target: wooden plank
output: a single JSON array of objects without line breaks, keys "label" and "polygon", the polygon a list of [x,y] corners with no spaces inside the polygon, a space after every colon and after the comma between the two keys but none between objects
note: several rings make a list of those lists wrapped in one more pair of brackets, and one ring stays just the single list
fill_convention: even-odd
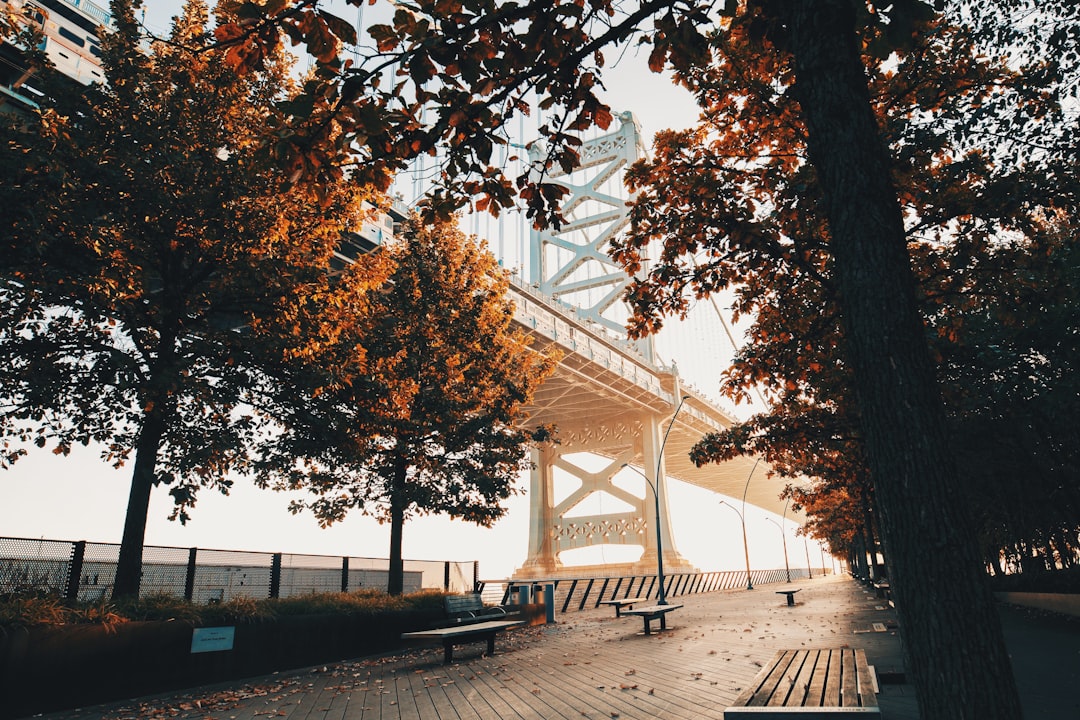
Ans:
[{"label": "wooden plank", "polygon": [[842,662],[842,670],[841,707],[856,707],[860,706],[857,682],[857,674],[854,651],[851,649],[844,649],[840,651]]},{"label": "wooden plank", "polygon": [[795,682],[809,656],[809,651],[803,650],[794,651],[791,662],[781,675],[771,695],[765,704],[772,707],[793,705],[798,706],[802,703],[795,699],[788,700],[794,695],[798,697],[799,693],[793,693]]},{"label": "wooden plank", "polygon": [[[448,665],[446,671],[446,676],[437,680],[437,685],[427,681],[434,676],[424,679],[424,686],[430,694],[447,698],[443,704],[435,704],[432,712],[420,712],[420,720],[430,720],[434,718],[445,720],[495,720],[500,716],[489,705],[485,696],[460,674],[460,665]],[[453,708],[454,712],[447,712],[447,708]],[[472,671],[471,666],[465,665],[470,668],[470,675]],[[415,686],[418,680],[413,680]]]},{"label": "wooden plank", "polygon": [[786,704],[790,706],[815,706],[819,704],[820,698],[813,698],[809,691],[818,668],[823,652],[819,650],[808,650],[798,674],[794,679]]},{"label": "wooden plank", "polygon": [[858,686],[860,701],[862,707],[878,707],[877,697],[874,688],[874,680],[866,656],[865,650],[861,649],[854,650],[856,668],[858,675]]},{"label": "wooden plank", "polygon": [[837,653],[830,652],[828,658],[826,680],[822,703],[822,707],[840,707],[841,675],[841,663]]},{"label": "wooden plank", "polygon": [[785,654],[783,651],[779,651],[773,657],[758,673],[747,687],[743,689],[732,704],[735,706],[748,706],[753,698],[768,678],[775,670],[778,664],[783,661]]},{"label": "wooden plank", "polygon": [[829,651],[818,651],[818,656],[815,661],[815,664],[805,700],[806,705],[819,707],[824,705],[824,699],[829,663]]},{"label": "wooden plank", "polygon": [[448,614],[453,615],[469,613],[483,609],[483,603],[479,594],[467,594],[465,595],[447,595],[444,599],[445,610]]},{"label": "wooden plank", "polygon": [[464,701],[474,706],[483,705],[485,709],[481,712],[486,716],[490,710],[492,717],[507,720],[524,717],[522,708],[510,698],[503,682],[496,671],[479,663],[471,663],[467,665],[448,666],[446,678],[451,684],[445,687],[448,697],[452,696],[451,690],[456,688],[461,694]]},{"label": "wooden plank", "polygon": [[786,671],[795,658],[796,651],[783,651],[778,661],[759,685],[757,690],[746,705],[753,707],[766,705],[782,681]]},{"label": "wooden plank", "polygon": [[402,638],[418,638],[439,639],[465,637],[473,635],[483,635],[492,631],[498,631],[522,625],[522,621],[490,621],[458,626],[438,628],[402,633]]}]

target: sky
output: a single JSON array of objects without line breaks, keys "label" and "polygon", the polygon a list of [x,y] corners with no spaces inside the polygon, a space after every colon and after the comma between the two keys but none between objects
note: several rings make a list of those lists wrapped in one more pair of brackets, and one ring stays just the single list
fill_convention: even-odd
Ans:
[{"label": "sky", "polygon": [[[292,515],[287,511],[289,496],[255,488],[239,477],[229,496],[203,489],[187,525],[167,520],[172,504],[166,488],[157,488],[152,496],[145,542],[150,545],[362,557],[387,557],[389,527],[355,514],[328,528],[321,528],[311,514]],[[0,537],[119,542],[122,533],[131,465],[116,470],[103,463],[96,448],[77,448],[66,458],[36,449],[8,470],[0,470]],[[526,559],[529,500],[524,493],[509,500],[505,517],[489,529],[436,517],[418,518],[405,524],[403,554],[407,559],[428,560],[479,561],[481,578],[492,580],[508,577]],[[738,514],[720,504],[721,496],[669,478],[668,484],[672,529],[677,549],[701,570],[744,568],[742,538]],[[687,127],[696,119],[696,109],[689,95],[647,69],[644,57],[626,56],[604,80],[613,110],[633,110],[648,138],[661,129]],[[676,360],[683,376],[712,397],[732,351],[714,317],[682,330],[661,351],[665,361]],[[781,530],[765,518],[781,521],[777,515],[749,507],[746,516],[752,568],[784,567]],[[641,548],[609,546],[580,552],[568,562],[576,564],[635,560]],[[791,567],[806,567],[806,553],[815,567],[822,561],[817,545],[794,535],[794,523],[787,522],[787,541]],[[169,2],[149,2],[147,25],[163,32],[167,27]],[[520,488],[528,488],[528,477],[522,477]]]}]

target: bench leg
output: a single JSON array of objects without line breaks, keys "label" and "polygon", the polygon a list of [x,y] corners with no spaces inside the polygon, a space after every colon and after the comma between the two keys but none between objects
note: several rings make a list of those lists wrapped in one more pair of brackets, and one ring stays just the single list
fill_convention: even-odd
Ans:
[{"label": "bench leg", "polygon": [[444,664],[450,664],[453,659],[453,644],[451,639],[445,639],[443,643],[444,645]]},{"label": "bench leg", "polygon": [[794,606],[794,594],[792,593],[788,593],[787,596],[787,605],[790,606]]},{"label": "bench leg", "polygon": [[495,633],[493,632],[487,636],[487,651],[489,656],[494,655],[495,651]]},{"label": "bench leg", "polygon": [[662,630],[666,630],[666,612],[665,614],[661,614],[660,619],[660,629]]}]

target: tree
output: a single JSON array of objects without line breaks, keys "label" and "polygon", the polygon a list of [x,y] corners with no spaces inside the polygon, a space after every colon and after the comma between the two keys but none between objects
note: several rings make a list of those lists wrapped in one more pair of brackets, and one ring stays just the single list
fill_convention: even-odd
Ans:
[{"label": "tree", "polygon": [[[807,160],[818,188],[845,342],[843,349],[859,409],[859,424],[880,508],[884,538],[891,550],[908,655],[923,716],[1018,717],[1015,688],[1000,679],[1010,676],[990,596],[970,544],[965,504],[951,486],[955,464],[949,454],[943,409],[917,299],[897,186],[892,182],[890,157],[871,106],[862,52],[882,57],[909,44],[920,23],[933,13],[919,0],[895,1],[884,8],[848,0],[754,0],[744,3],[641,2],[623,15],[618,5],[604,0],[563,4],[425,0],[397,8],[392,24],[371,28],[376,47],[353,65],[338,61],[331,37],[351,38],[351,28],[320,14],[315,0],[275,5],[269,17],[252,5],[250,21],[218,27],[218,39],[234,48],[233,59],[242,68],[279,40],[278,26],[325,63],[324,83],[310,88],[311,112],[295,119],[296,134],[283,139],[295,158],[304,157],[302,139],[329,127],[358,142],[374,173],[441,145],[447,150],[443,179],[481,197],[478,204],[495,209],[509,201],[509,186],[489,160],[506,121],[533,91],[556,120],[543,129],[555,151],[551,161],[574,165],[574,139],[567,131],[605,125],[611,115],[595,95],[605,48],[635,37],[651,45],[650,66],[684,73],[712,62],[711,39],[742,31],[761,42],[762,76],[792,89],[806,133]],[[543,183],[543,166],[533,178],[518,178],[522,195],[536,219],[558,222],[550,207],[560,190]],[[436,210],[455,205],[443,195],[432,202]],[[398,67],[396,82],[385,82],[384,70]],[[874,46],[863,45],[868,31],[876,34]]]},{"label": "tree", "polygon": [[173,517],[185,522],[202,486],[228,492],[233,472],[245,472],[253,461],[249,450],[270,426],[271,418],[259,410],[261,394],[273,389],[266,376],[287,358],[308,356],[335,331],[320,322],[320,305],[363,305],[363,292],[343,296],[332,286],[331,263],[342,232],[363,220],[361,201],[371,194],[356,185],[324,183],[318,195],[259,158],[265,132],[283,119],[275,104],[290,93],[289,61],[268,55],[260,71],[237,76],[213,50],[196,55],[180,49],[203,38],[209,18],[205,4],[192,0],[174,25],[171,40],[143,53],[131,4],[113,3],[117,31],[102,40],[108,84],[77,95],[57,86],[35,121],[5,127],[5,197],[17,211],[4,214],[0,355],[5,463],[16,460],[27,442],[65,454],[74,443],[103,443],[103,458],[118,467],[133,458],[133,472],[113,597],[138,594],[148,502],[155,486],[168,485],[175,502]]},{"label": "tree", "polygon": [[[1069,261],[1044,217],[1058,217],[1074,204],[1075,174],[1056,152],[1034,163],[1029,149],[1054,146],[1062,121],[1054,116],[1054,82],[1062,82],[1037,64],[1021,73],[979,56],[974,34],[941,21],[929,25],[887,65],[866,56],[872,104],[893,156],[891,174],[902,198],[921,311],[935,356],[949,360],[938,372],[945,389],[959,463],[957,481],[981,523],[977,535],[1020,524],[1015,501],[1006,503],[989,478],[1030,474],[1032,457],[1016,445],[1017,430],[1031,423],[1015,412],[1031,389],[1014,393],[994,411],[1008,416],[1009,439],[970,423],[973,404],[990,402],[1007,376],[1040,378],[1038,392],[1045,398],[1075,397],[1063,374],[1047,372],[1071,365],[1061,352],[1073,344],[1067,321],[1046,332],[1048,318],[1072,312],[1062,266]],[[655,327],[666,313],[682,313],[691,297],[734,286],[737,313],[753,317],[746,344],[725,376],[724,391],[737,398],[761,383],[773,406],[769,412],[704,440],[695,453],[696,461],[723,460],[741,453],[763,454],[782,475],[828,478],[824,492],[843,482],[867,501],[867,529],[874,535],[875,501],[865,484],[867,472],[849,366],[844,361],[843,338],[825,228],[817,202],[821,193],[805,160],[805,130],[788,86],[765,80],[784,72],[759,60],[756,41],[733,30],[715,42],[719,60],[682,78],[699,97],[705,113],[698,129],[660,135],[654,158],[635,167],[630,178],[642,191],[634,208],[635,232],[618,252],[632,270],[654,237],[666,245],[649,274],[632,292],[640,310],[639,329]],[[1052,527],[1026,536],[1075,534],[1076,504],[1062,504],[1070,484],[1060,471],[1042,474],[1025,497],[1033,517],[1055,518]],[[1000,331],[971,347],[968,330],[983,325]],[[1058,450],[1038,465],[1065,469],[1066,457]],[[1046,428],[1047,447],[1070,447],[1069,441]],[[982,145],[984,137],[1004,138],[991,153]],[[1050,491],[1059,501],[1052,507],[1042,501]],[[1014,461],[1002,463],[1004,449],[1012,448]],[[1013,522],[1001,516],[1003,507],[1013,510]],[[1026,336],[1019,344],[1005,335]]]},{"label": "tree", "polygon": [[[522,427],[533,392],[554,368],[557,358],[532,351],[524,331],[512,328],[513,305],[506,296],[509,278],[485,247],[466,237],[451,223],[426,226],[412,217],[395,240],[382,249],[395,268],[351,334],[343,335],[334,354],[339,360],[317,389],[318,413],[294,418],[285,437],[274,439],[275,451],[299,460],[290,473],[277,470],[287,463],[273,463],[260,482],[281,489],[306,488],[315,497],[294,503],[293,510],[311,509],[324,527],[341,519],[353,508],[390,524],[389,593],[400,594],[403,588],[402,538],[405,520],[418,515],[443,514],[487,527],[506,512],[500,503],[516,491],[515,482],[528,463],[527,447],[534,435]],[[349,358],[357,344],[363,343],[361,358]]]},{"label": "tree", "polygon": [[1076,432],[1080,408],[1075,368],[1078,338],[1075,317],[1080,301],[1076,288],[1078,260],[1072,229],[1034,222],[1030,233],[995,247],[956,279],[966,291],[934,317],[936,343],[958,461],[979,522],[977,530],[985,564],[993,570],[1051,570],[1076,564],[1080,526],[1080,464]]}]

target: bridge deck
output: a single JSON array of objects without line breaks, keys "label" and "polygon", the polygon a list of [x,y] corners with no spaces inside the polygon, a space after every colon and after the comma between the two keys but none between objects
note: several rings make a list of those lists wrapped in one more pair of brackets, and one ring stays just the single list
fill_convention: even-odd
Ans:
[{"label": "bridge deck", "polygon": [[[441,648],[433,646],[184,693],[45,716],[48,720],[128,719],[157,717],[250,720],[267,717],[291,720],[499,719],[722,718],[724,710],[779,648],[861,646],[880,675],[901,671],[899,637],[893,629],[874,631],[874,623],[892,626],[892,610],[879,610],[881,600],[844,576],[804,582],[799,604],[791,609],[767,587],[753,591],[737,590],[677,598],[685,607],[673,614],[667,630],[645,637],[638,618],[615,618],[607,607],[559,616],[555,625],[506,632],[496,655],[484,657],[480,646],[463,647],[452,665],[443,665]],[[1030,717],[1080,717],[1080,701],[1075,689],[1080,681],[1080,665],[1063,661],[1061,653],[1074,655],[1080,639],[1080,622],[1040,635],[1037,617],[1003,609],[1009,645],[1026,710]],[[883,716],[895,720],[918,718],[912,686],[882,683],[879,701]]]}]

